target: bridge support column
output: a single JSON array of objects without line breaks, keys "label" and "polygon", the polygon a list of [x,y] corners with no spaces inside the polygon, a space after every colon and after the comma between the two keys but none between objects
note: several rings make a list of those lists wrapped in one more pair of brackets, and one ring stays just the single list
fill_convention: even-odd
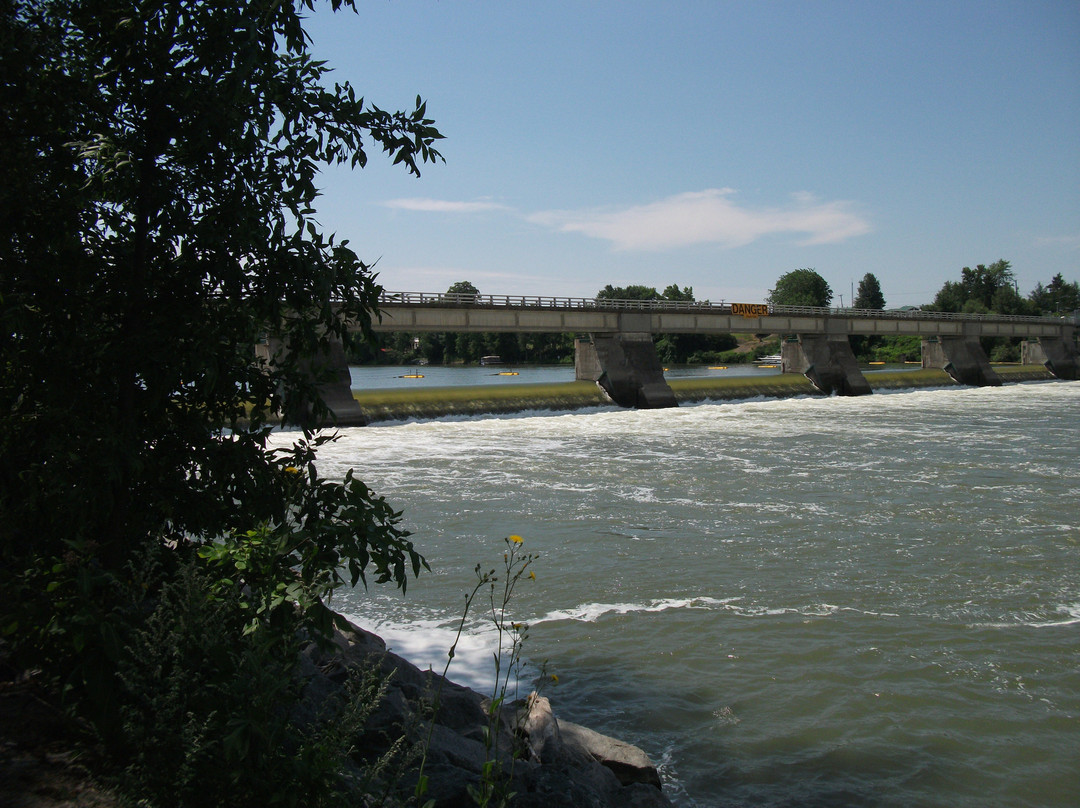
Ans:
[{"label": "bridge support column", "polygon": [[922,368],[942,368],[956,382],[963,385],[978,386],[1002,386],[1002,380],[993,370],[978,338],[973,336],[944,336],[924,338],[922,342]]},{"label": "bridge support column", "polygon": [[[665,378],[649,331],[628,331],[609,335],[594,335],[591,340],[577,340],[575,362],[577,379],[596,382],[618,406],[641,408],[662,408],[679,406]],[[639,325],[632,314],[621,314],[619,324]]]},{"label": "bridge support column", "polygon": [[[332,338],[326,351],[311,359],[303,360],[300,364],[300,371],[312,379],[322,379],[317,386],[318,393],[332,414],[329,421],[317,421],[309,406],[303,408],[300,414],[289,416],[291,425],[307,428],[315,428],[327,426],[367,426],[367,420],[351,391],[351,378],[343,346],[340,340]],[[280,338],[272,337],[256,347],[256,352],[269,361],[280,352],[290,350]]]},{"label": "bridge support column", "polygon": [[602,376],[603,370],[592,337],[575,339],[575,380],[595,382]]},{"label": "bridge support column", "polygon": [[871,394],[872,389],[860,370],[846,335],[837,334],[821,335],[807,335],[803,334],[794,339],[788,339],[783,342],[781,351],[783,372],[801,373],[809,379],[818,390],[828,395],[855,396]]},{"label": "bridge support column", "polygon": [[1038,339],[1026,340],[1021,345],[1021,358],[1022,364],[1043,364],[1055,377],[1066,380],[1077,380],[1080,357],[1072,341],[1061,338],[1042,337]]}]

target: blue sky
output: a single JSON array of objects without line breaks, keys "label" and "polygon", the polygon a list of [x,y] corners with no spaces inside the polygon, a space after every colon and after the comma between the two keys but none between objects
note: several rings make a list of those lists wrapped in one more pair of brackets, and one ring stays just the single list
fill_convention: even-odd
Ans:
[{"label": "blue sky", "polygon": [[813,266],[850,305],[850,291],[868,271],[878,276],[889,307],[929,302],[945,280],[958,280],[961,267],[1009,259],[1023,295],[1060,271],[1068,281],[1080,279],[1080,2],[869,2],[692,1],[536,2],[461,0],[359,0],[360,14],[319,12],[308,22],[315,52],[370,101],[385,109],[406,109],[421,94],[445,139],[439,143],[446,162],[427,166],[418,180],[373,152],[365,170],[324,172],[319,220],[376,265],[381,284],[393,291],[443,291],[455,281],[470,280],[484,293],[590,297],[605,285],[692,286],[698,299],[761,302],[780,274]]}]

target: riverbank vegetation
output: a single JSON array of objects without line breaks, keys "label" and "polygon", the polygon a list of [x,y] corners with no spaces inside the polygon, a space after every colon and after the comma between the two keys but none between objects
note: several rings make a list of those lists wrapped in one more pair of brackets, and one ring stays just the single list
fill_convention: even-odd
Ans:
[{"label": "riverbank vegetation", "polygon": [[[325,479],[316,462],[328,413],[316,389],[331,338],[353,345],[372,338],[368,330],[352,335],[345,322],[367,324],[380,291],[369,268],[343,240],[322,233],[314,216],[316,171],[328,164],[365,165],[371,144],[416,176],[422,164],[439,160],[437,131],[420,98],[404,112],[387,112],[361,99],[349,83],[334,84],[310,51],[302,23],[314,0],[251,0],[226,5],[176,0],[14,0],[0,7],[0,52],[5,80],[5,148],[0,151],[3,203],[0,244],[0,450],[0,656],[10,677],[27,678],[90,733],[101,767],[133,803],[152,805],[334,805],[357,784],[342,776],[341,761],[353,742],[349,726],[378,692],[361,685],[336,717],[301,717],[297,675],[303,640],[326,641],[336,620],[328,600],[342,586],[383,583],[402,588],[427,565],[399,523],[400,512],[355,478]],[[287,450],[268,445],[272,412],[305,427]],[[335,10],[352,10],[352,0],[330,0]]]}]

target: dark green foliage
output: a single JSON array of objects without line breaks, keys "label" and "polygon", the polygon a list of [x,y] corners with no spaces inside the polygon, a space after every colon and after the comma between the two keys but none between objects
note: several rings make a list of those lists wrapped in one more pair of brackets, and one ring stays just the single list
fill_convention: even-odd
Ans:
[{"label": "dark green foliage", "polygon": [[994,341],[987,352],[989,360],[993,362],[1012,363],[1020,362],[1021,356],[1021,348],[1018,340],[1012,339],[1000,339]]},{"label": "dark green foliage", "polygon": [[833,293],[828,283],[813,268],[800,268],[782,275],[767,297],[768,302],[777,305],[827,307],[831,304]]},{"label": "dark green foliage", "polygon": [[856,296],[852,304],[854,309],[881,310],[885,308],[885,300],[878,279],[871,273],[867,273],[860,282],[858,288]]},{"label": "dark green foliage", "polygon": [[454,283],[448,288],[447,293],[451,295],[457,295],[476,298],[480,293],[479,289],[469,281],[460,281]]},{"label": "dark green foliage", "polygon": [[632,285],[624,287],[615,287],[609,284],[597,293],[596,299],[601,300],[657,300],[661,297],[655,288],[642,285]]},{"label": "dark green foliage", "polygon": [[863,361],[882,361],[890,363],[898,363],[921,360],[922,352],[921,337],[910,335],[897,335],[868,338],[866,342],[867,347],[864,352],[858,353],[858,358]]},{"label": "dark green foliage", "polygon": [[[314,219],[315,177],[321,164],[365,165],[370,141],[415,175],[420,163],[441,157],[432,145],[439,137],[419,97],[412,111],[387,113],[358,98],[351,85],[329,83],[326,66],[308,52],[301,17],[312,1],[255,0],[226,4],[176,0],[13,0],[0,7],[4,149],[0,150],[0,329],[0,449],[6,458],[0,473],[0,626],[23,664],[41,668],[111,736],[110,724],[128,697],[114,674],[129,661],[131,639],[184,564],[200,564],[212,595],[230,606],[224,625],[272,645],[292,638],[300,626],[320,634],[331,626],[326,601],[336,588],[373,578],[401,586],[424,565],[391,507],[356,480],[326,481],[315,468],[318,438],[308,433],[286,452],[268,446],[272,413],[327,415],[315,387],[319,357],[331,338],[365,341],[380,289],[369,269],[344,242],[321,233]],[[162,577],[141,587],[129,575],[135,557],[165,549]],[[254,346],[276,335],[290,350],[259,361]],[[346,319],[362,327],[359,337],[345,329]],[[315,380],[304,368],[314,359]]]},{"label": "dark green foliage", "polygon": [[691,302],[695,300],[693,289],[692,287],[684,287],[680,289],[677,284],[670,284],[663,292],[662,297],[664,300],[677,301],[684,301]]},{"label": "dark green foliage", "polygon": [[722,357],[737,346],[737,339],[731,334],[667,334],[656,336],[655,340],[658,356],[661,362],[668,365],[675,364],[701,364],[725,361]]},{"label": "dark green foliage", "polygon": [[959,282],[947,281],[938,292],[928,309],[937,311],[973,313],[1024,313],[1017,311],[998,311],[994,305],[1014,309],[1022,303],[1016,293],[1014,275],[1009,262],[1001,259],[988,267],[980,264],[974,268],[964,267],[961,271],[961,278]]},{"label": "dark green foliage", "polygon": [[1076,312],[1080,307],[1080,284],[1076,281],[1066,283],[1059,272],[1051,280],[1048,285],[1044,286],[1039,282],[1028,298],[1032,304],[1041,314],[1056,314]]},{"label": "dark green foliage", "polygon": [[[338,694],[318,705],[305,703],[295,643],[281,633],[243,633],[237,620],[242,596],[235,590],[210,600],[205,593],[218,583],[193,564],[185,564],[152,588],[159,593],[155,608],[130,637],[128,648],[117,667],[120,692],[115,751],[123,766],[114,776],[124,794],[160,808],[222,804],[241,806],[331,806],[349,803],[387,760],[371,762],[365,769],[351,762],[349,755],[387,685],[375,672],[357,673]],[[137,574],[143,582],[161,577],[150,561]]]}]

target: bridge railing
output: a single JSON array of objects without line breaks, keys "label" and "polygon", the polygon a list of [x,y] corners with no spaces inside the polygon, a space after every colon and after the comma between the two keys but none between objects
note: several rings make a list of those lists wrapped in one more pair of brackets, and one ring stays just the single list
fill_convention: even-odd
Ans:
[{"label": "bridge railing", "polygon": [[[677,312],[703,312],[730,315],[732,307],[728,301],[684,301],[657,299],[647,300],[627,300],[546,296],[489,295],[462,293],[394,292],[384,291],[380,298],[380,305],[459,306],[490,308],[518,308],[560,310],[594,310]],[[890,319],[1035,322],[1058,321],[1060,317],[954,313],[907,308],[887,310],[776,305],[768,304],[769,315]]]},{"label": "bridge railing", "polygon": [[647,311],[668,310],[672,311],[703,310],[721,311],[731,309],[725,302],[652,300],[623,300],[545,296],[486,295],[463,293],[384,292],[379,300],[381,304],[428,305],[557,309],[620,310]]}]

